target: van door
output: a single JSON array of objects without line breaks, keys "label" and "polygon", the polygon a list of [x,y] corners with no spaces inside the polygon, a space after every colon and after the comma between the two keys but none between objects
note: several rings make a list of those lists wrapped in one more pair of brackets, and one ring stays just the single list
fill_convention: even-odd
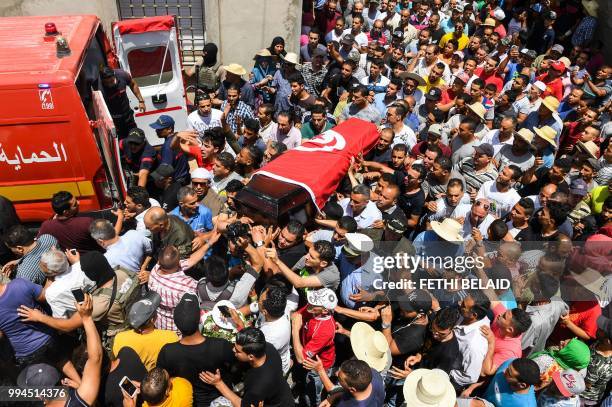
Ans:
[{"label": "van door", "polygon": [[124,202],[127,185],[123,173],[120,157],[118,141],[114,124],[107,107],[102,94],[100,91],[92,91],[92,103],[96,120],[93,124],[93,130],[104,167],[107,180],[101,182],[100,188],[104,189],[104,195],[110,197],[113,202]]},{"label": "van door", "polygon": [[137,111],[138,101],[131,91],[127,94],[135,111],[135,120],[138,127],[144,130],[148,141],[154,146],[163,144],[163,139],[159,138],[149,124],[154,122],[162,114],[171,116],[176,122],[177,130],[185,127],[188,113],[186,95],[184,86],[178,37],[175,18],[171,16],[159,16],[139,19],[132,19],[118,22],[113,24],[112,31],[120,67],[129,73],[138,85],[145,102],[146,112]]}]

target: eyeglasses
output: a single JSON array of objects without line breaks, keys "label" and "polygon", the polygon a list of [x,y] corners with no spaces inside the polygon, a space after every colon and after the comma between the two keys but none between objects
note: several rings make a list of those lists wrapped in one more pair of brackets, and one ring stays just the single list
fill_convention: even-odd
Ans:
[{"label": "eyeglasses", "polygon": [[490,206],[490,205],[485,203],[481,201],[477,201],[476,200],[475,205],[481,207],[487,211],[489,210]]},{"label": "eyeglasses", "polygon": [[196,182],[192,181],[192,185],[195,186],[209,186],[210,184],[210,182],[208,181],[200,182]]}]

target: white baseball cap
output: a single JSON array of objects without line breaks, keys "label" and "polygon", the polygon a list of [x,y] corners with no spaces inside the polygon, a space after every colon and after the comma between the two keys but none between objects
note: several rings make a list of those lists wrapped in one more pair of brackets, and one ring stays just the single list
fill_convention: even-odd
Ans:
[{"label": "white baseball cap", "polygon": [[190,174],[192,179],[203,179],[212,180],[213,176],[211,172],[204,168],[198,168],[193,170]]}]

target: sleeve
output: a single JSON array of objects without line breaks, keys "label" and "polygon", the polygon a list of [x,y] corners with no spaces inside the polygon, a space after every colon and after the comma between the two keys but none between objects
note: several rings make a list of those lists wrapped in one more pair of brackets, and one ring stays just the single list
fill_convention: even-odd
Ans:
[{"label": "sleeve", "polygon": [[152,253],[153,249],[153,247],[151,239],[147,238],[147,237],[140,233],[139,234],[142,239],[142,243],[144,250],[145,254],[149,255]]},{"label": "sleeve", "polygon": [[349,105],[347,104],[342,111],[339,118],[341,120],[347,120],[349,117]]},{"label": "sleeve", "polygon": [[28,280],[23,280],[27,286],[28,291],[30,292],[34,301],[41,295],[43,288],[43,287]]},{"label": "sleeve", "polygon": [[323,287],[334,287],[339,279],[339,274],[333,273],[333,269],[327,269],[321,272],[316,275],[320,282]]},{"label": "sleeve", "polygon": [[189,155],[194,158],[195,158],[197,163],[198,167],[202,167],[203,165],[203,161],[201,151],[199,147],[197,146],[191,146],[189,149]]},{"label": "sleeve", "polygon": [[140,167],[141,170],[151,170],[155,161],[156,152],[152,146],[148,145],[146,145],[141,158]]},{"label": "sleeve", "polygon": [[250,291],[258,276],[257,272],[249,265],[245,265],[245,271],[236,285],[232,294],[230,300],[236,307],[241,307],[247,303],[248,296]]}]

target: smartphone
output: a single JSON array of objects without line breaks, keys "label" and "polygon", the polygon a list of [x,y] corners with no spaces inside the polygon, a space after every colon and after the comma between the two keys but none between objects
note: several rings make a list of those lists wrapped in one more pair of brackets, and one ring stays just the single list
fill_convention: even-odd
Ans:
[{"label": "smartphone", "polygon": [[83,290],[81,288],[77,288],[71,290],[74,297],[77,303],[80,303],[84,301],[84,299],[85,299]]},{"label": "smartphone", "polygon": [[137,388],[127,376],[124,376],[119,383],[120,388],[126,392],[129,396],[131,398],[136,398]]},{"label": "smartphone", "polygon": [[221,305],[218,307],[222,315],[227,318],[231,318],[231,314],[229,310],[228,306]]}]

